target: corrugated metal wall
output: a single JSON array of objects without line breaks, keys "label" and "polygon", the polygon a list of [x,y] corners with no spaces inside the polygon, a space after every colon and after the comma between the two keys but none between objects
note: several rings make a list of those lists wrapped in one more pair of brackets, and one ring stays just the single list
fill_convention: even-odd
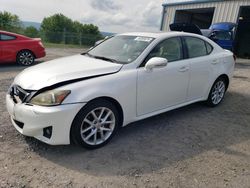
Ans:
[{"label": "corrugated metal wall", "polygon": [[229,1],[219,2],[203,3],[180,5],[175,5],[167,6],[165,9],[165,15],[163,19],[163,31],[169,31],[169,25],[174,22],[176,9],[177,10],[193,9],[204,8],[211,8],[215,7],[215,10],[213,19],[212,23],[221,22],[237,22],[240,6],[250,6],[250,0],[227,0]]}]

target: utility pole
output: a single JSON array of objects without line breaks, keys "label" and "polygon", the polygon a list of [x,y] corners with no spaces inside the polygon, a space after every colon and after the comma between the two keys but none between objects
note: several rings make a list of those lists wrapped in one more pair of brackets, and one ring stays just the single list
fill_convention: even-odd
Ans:
[{"label": "utility pole", "polygon": [[80,32],[80,46],[82,46],[82,32]]},{"label": "utility pole", "polygon": [[66,43],[66,28],[64,28],[63,33],[63,39],[65,45]]}]

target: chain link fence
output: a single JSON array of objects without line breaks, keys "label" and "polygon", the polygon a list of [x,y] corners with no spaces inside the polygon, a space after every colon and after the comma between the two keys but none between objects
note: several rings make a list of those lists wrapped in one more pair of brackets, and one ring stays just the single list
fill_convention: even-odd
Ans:
[{"label": "chain link fence", "polygon": [[102,36],[97,35],[80,33],[64,32],[39,32],[39,36],[43,41],[44,42],[48,43],[63,44],[67,45],[68,44],[72,45],[87,46],[92,46],[96,43],[95,42],[102,39]]}]

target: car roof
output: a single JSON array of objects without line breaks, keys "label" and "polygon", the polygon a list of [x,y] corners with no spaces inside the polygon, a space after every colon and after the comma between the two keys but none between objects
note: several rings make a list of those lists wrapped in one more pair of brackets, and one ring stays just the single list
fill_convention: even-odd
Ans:
[{"label": "car roof", "polygon": [[5,34],[14,36],[24,38],[28,38],[26,39],[30,38],[23,35],[18,34],[6,31],[0,30],[0,34]]},{"label": "car roof", "polygon": [[182,36],[191,36],[195,37],[204,38],[200,35],[185,32],[181,32],[171,31],[169,32],[134,32],[119,34],[118,35],[135,36],[146,37],[150,37],[158,39],[163,38],[171,37]]}]

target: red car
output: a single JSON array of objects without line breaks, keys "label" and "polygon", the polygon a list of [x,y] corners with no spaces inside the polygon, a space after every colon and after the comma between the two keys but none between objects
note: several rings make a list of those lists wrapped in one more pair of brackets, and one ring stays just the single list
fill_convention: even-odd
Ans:
[{"label": "red car", "polygon": [[16,62],[21,65],[27,66],[33,64],[35,59],[44,57],[46,55],[45,50],[40,38],[31,38],[21,35],[8,32],[0,30],[0,63],[7,63]]}]

